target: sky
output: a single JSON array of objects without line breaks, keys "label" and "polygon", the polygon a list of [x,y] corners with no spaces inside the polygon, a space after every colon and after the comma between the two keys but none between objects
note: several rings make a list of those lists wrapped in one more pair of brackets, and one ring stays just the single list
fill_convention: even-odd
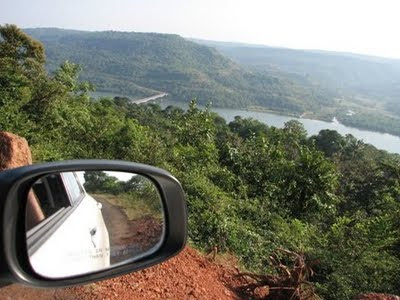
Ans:
[{"label": "sky", "polygon": [[56,0],[0,0],[0,24],[11,23],[23,28],[32,27],[53,27],[96,31],[100,30],[175,33],[185,37],[222,41],[240,42],[301,49],[316,49],[359,53],[400,59],[400,40],[399,36],[400,22],[400,0],[243,0],[86,0],[70,0],[61,2]]},{"label": "sky", "polygon": [[[106,171],[104,170],[105,173],[110,176],[116,177],[119,181],[123,181],[125,182],[129,180],[134,176],[140,176],[140,175],[132,173],[126,172],[110,171]],[[85,172],[86,171],[77,171],[79,172],[75,172],[81,184],[84,184],[85,182],[84,176]],[[89,170],[88,172],[90,172]]]}]

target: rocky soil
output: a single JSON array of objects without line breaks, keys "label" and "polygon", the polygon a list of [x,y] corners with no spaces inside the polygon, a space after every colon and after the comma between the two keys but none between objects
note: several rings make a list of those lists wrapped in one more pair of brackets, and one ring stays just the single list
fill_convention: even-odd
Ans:
[{"label": "rocky soil", "polygon": [[0,299],[44,299],[70,300],[75,299],[134,299],[207,299],[243,299],[244,295],[237,294],[236,289],[244,283],[235,277],[236,272],[233,267],[225,266],[218,264],[203,256],[193,249],[188,247],[177,256],[159,265],[134,273],[92,284],[64,289],[52,290],[43,290],[27,288],[17,285],[7,287],[0,289]]}]

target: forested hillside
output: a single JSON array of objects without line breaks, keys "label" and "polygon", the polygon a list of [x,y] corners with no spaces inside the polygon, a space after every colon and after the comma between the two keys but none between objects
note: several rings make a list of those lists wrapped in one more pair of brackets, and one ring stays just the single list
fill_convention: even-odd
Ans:
[{"label": "forested hillside", "polygon": [[240,44],[195,40],[197,42],[211,46],[219,50],[236,61],[248,65],[274,67],[290,73],[301,75],[344,94],[362,95],[366,97],[371,97],[378,101],[394,101],[398,102],[400,95],[400,60],[391,59],[346,53],[311,50],[298,50],[292,49]]},{"label": "forested hillside", "polygon": [[[327,94],[335,94],[335,108],[324,107],[322,111],[315,111],[314,117],[321,118],[330,118],[334,116],[346,125],[384,132],[388,132],[398,135],[400,134],[400,60],[391,59],[346,53],[310,50],[298,50],[255,45],[197,40],[193,41],[213,47],[242,65],[263,71],[268,69],[271,74],[278,74],[284,80],[290,80],[307,88],[316,86],[325,90]],[[349,110],[355,113],[351,116],[347,115]]]},{"label": "forested hillside", "polygon": [[303,254],[307,265],[307,282],[299,286],[299,294],[295,297],[290,289],[284,290],[287,299],[299,299],[299,295],[312,295],[317,300],[317,294],[324,299],[352,299],[361,292],[400,293],[400,157],[376,149],[350,136],[342,136],[335,131],[325,130],[309,139],[301,123],[289,121],[282,130],[251,120],[238,117],[230,123],[208,110],[199,110],[193,101],[187,112],[171,106],[163,110],[158,105],[135,105],[122,98],[93,100],[89,95],[91,85],[78,81],[79,67],[69,61],[56,68],[54,64],[51,76],[45,71],[44,47],[14,26],[0,26],[0,130],[7,130],[27,138],[32,148],[35,162],[65,159],[88,158],[119,159],[151,164],[168,170],[181,181],[185,191],[189,210],[190,243],[200,249],[207,250],[214,247],[237,256],[243,269],[265,274],[277,274],[284,271],[271,267],[271,254],[282,253],[275,259],[287,265],[291,262],[284,249]]},{"label": "forested hillside", "polygon": [[45,44],[48,70],[53,71],[64,61],[69,60],[82,66],[81,79],[89,81],[95,85],[98,94],[126,96],[132,99],[142,98],[164,92],[169,94],[170,99],[178,101],[194,98],[201,104],[212,102],[214,106],[272,111],[293,115],[298,115],[330,121],[335,117],[341,122],[350,126],[400,135],[400,61],[342,53],[297,50],[205,41],[192,42],[177,35],[150,33],[122,32],[109,31],[105,32],[92,32],[46,28],[25,29],[25,31]]},{"label": "forested hillside", "polygon": [[309,89],[288,79],[283,79],[265,70],[248,70],[222,55],[212,48],[188,41],[177,35],[151,33],[119,32],[90,32],[53,29],[25,29],[24,31],[36,38],[45,45],[48,69],[54,71],[63,61],[68,60],[82,65],[83,69],[81,75],[83,80],[87,80],[95,84],[97,90],[137,98],[155,94],[159,92],[167,92],[173,100],[182,101],[196,97],[199,103],[204,104],[210,101],[216,106],[227,107],[245,108],[251,105],[260,106],[277,111],[300,114],[306,110],[317,110],[331,102],[332,96],[319,89]]}]

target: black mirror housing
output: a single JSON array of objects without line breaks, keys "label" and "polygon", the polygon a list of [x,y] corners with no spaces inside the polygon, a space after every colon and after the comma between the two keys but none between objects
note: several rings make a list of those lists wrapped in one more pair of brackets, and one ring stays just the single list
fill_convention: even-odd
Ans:
[{"label": "black mirror housing", "polygon": [[[63,287],[88,283],[134,272],[162,262],[178,254],[185,247],[187,235],[187,210],[183,190],[178,180],[165,170],[147,165],[122,161],[102,160],[74,160],[40,164],[27,166],[0,172],[0,222],[1,226],[0,233],[0,284],[19,283],[26,285],[40,287]],[[91,171],[104,170],[136,173],[149,179],[154,183],[160,194],[165,216],[165,238],[157,251],[137,260],[117,265],[108,269],[96,271],[92,273],[57,279],[52,279],[41,276],[33,270],[29,261],[26,238],[25,214],[28,193],[33,183],[39,178],[47,174],[59,172],[71,172],[85,170]]]}]

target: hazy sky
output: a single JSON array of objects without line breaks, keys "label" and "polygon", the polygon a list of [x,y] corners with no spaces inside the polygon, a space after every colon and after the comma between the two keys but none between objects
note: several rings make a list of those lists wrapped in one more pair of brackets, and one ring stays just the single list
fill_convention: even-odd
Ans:
[{"label": "hazy sky", "polygon": [[0,0],[0,23],[14,23],[21,27],[56,27],[87,30],[113,30],[155,32],[176,33],[182,36],[224,41],[234,41],[297,48],[345,51],[390,57],[400,58],[400,0],[278,0],[274,1],[262,0],[141,0],[70,0],[61,2],[56,0]]}]

